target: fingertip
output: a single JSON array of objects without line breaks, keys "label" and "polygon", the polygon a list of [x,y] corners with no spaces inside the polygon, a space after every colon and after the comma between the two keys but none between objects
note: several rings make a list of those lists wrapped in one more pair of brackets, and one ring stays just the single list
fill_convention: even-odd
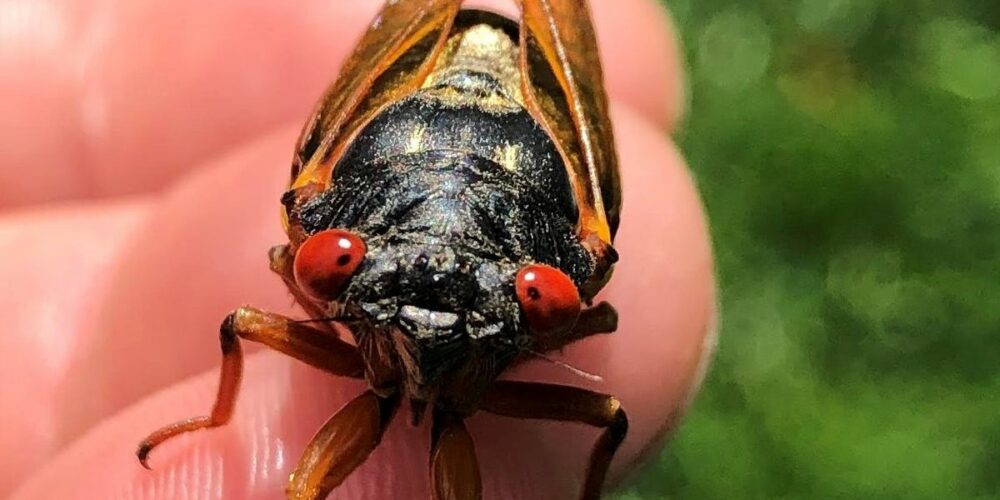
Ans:
[{"label": "fingertip", "polygon": [[612,99],[628,105],[637,113],[663,128],[673,130],[683,118],[685,103],[684,66],[680,40],[668,9],[660,2],[652,0],[634,0],[626,2],[590,1],[601,50],[607,89]]},{"label": "fingertip", "polygon": [[691,399],[708,358],[715,314],[715,276],[708,223],[693,177],[677,147],[658,129],[625,108],[613,112],[615,122],[625,133],[620,142],[624,198],[626,202],[616,244],[621,255],[615,277],[609,284],[605,298],[620,307],[619,331],[624,334],[616,341],[612,364],[615,382],[629,388],[632,394],[623,394],[623,400],[634,418],[634,427],[663,434],[666,421],[675,423]]}]

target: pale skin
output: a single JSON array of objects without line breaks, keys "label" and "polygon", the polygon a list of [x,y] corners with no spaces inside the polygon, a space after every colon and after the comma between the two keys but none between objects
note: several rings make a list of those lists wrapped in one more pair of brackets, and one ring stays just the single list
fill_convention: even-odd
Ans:
[{"label": "pale skin", "polygon": [[[267,248],[284,241],[277,214],[294,140],[303,119],[379,2],[306,1],[292,11],[271,2],[210,3],[198,1],[74,2],[63,0],[28,9],[0,49],[0,95],[5,103],[0,129],[5,139],[0,158],[0,296],[6,329],[0,343],[0,496],[19,498],[177,498],[184,491],[197,498],[275,498],[310,437],[331,414],[365,389],[361,382],[331,377],[286,357],[247,346],[246,376],[230,425],[181,437],[157,449],[146,472],[134,461],[134,445],[153,428],[181,418],[206,414],[218,383],[218,325],[227,312],[244,303],[299,318],[282,283],[267,269]],[[630,432],[612,467],[612,482],[674,429],[704,369],[716,311],[706,224],[689,173],[666,133],[679,121],[682,105],[678,49],[667,19],[652,0],[610,2],[592,1],[605,66],[624,181],[625,205],[617,246],[623,259],[602,298],[619,308],[620,331],[568,347],[558,358],[604,378],[592,383],[546,363],[533,363],[508,374],[508,378],[569,384],[616,395],[629,412]],[[545,423],[480,414],[467,421],[483,471],[485,498],[574,498],[597,430],[582,425]],[[378,449],[330,498],[427,498],[429,428],[411,429],[399,418]],[[55,198],[69,201],[44,208],[39,202]]]}]

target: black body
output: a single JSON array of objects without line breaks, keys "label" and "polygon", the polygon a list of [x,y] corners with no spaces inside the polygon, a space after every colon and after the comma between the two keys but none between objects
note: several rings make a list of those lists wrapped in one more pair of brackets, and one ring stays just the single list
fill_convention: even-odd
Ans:
[{"label": "black body", "polygon": [[[363,318],[355,333],[360,346],[390,354],[392,367],[402,380],[369,380],[373,387],[400,382],[415,401],[435,400],[453,410],[473,406],[471,397],[487,385],[531,342],[514,291],[515,274],[527,263],[545,263],[561,269],[580,286],[592,275],[594,264],[591,256],[579,241],[576,229],[578,214],[564,164],[552,140],[524,108],[515,102],[492,75],[459,69],[447,74],[437,82],[387,107],[364,127],[334,168],[331,187],[301,208],[300,221],[308,234],[331,228],[347,229],[363,237],[369,250],[340,301]],[[499,164],[495,157],[506,151],[510,160]]]}]

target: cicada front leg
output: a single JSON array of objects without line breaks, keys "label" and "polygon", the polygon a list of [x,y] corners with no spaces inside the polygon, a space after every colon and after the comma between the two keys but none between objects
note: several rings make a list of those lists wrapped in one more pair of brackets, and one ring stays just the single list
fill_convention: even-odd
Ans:
[{"label": "cicada front leg", "polygon": [[137,455],[142,465],[148,468],[148,455],[156,446],[178,435],[206,428],[218,427],[229,422],[233,412],[243,371],[243,355],[239,338],[258,342],[332,374],[351,377],[360,377],[363,373],[363,360],[354,347],[335,337],[330,331],[320,330],[282,316],[249,307],[241,307],[226,317],[220,328],[220,342],[222,354],[222,364],[219,387],[215,403],[210,415],[183,420],[156,430],[141,442],[137,450]]},{"label": "cicada front leg", "polygon": [[560,349],[579,340],[595,335],[613,333],[617,328],[618,316],[616,311],[608,302],[603,302],[582,311],[574,326],[570,329],[552,334],[538,336],[535,340],[535,349],[540,352],[546,352]]}]

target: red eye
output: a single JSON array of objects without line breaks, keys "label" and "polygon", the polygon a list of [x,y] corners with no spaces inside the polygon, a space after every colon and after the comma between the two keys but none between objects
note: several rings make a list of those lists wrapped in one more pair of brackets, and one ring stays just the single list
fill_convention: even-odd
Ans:
[{"label": "red eye", "polygon": [[346,283],[364,260],[366,249],[365,243],[356,235],[343,230],[335,229],[316,233],[304,241],[298,250],[294,262],[294,277],[300,288],[309,295],[318,299],[329,300],[338,296]]},{"label": "red eye", "polygon": [[535,333],[546,333],[569,328],[574,325],[581,310],[581,303],[578,290],[570,278],[558,269],[546,265],[534,264],[523,267],[518,273],[515,282],[516,295],[530,327]]}]

